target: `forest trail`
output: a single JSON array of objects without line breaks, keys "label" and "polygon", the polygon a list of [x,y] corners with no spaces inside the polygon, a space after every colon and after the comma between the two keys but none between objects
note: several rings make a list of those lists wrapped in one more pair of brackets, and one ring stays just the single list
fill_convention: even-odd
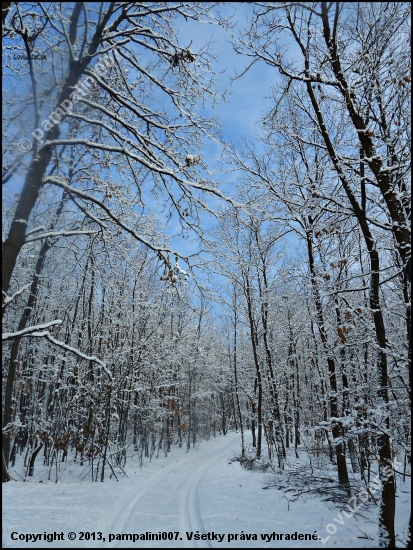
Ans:
[{"label": "forest trail", "polygon": [[[324,502],[318,497],[308,497],[295,500],[277,489],[262,491],[263,486],[268,484],[268,474],[248,471],[230,459],[240,453],[240,433],[232,433],[200,442],[187,453],[185,448],[172,447],[168,456],[153,457],[151,462],[144,462],[142,469],[132,463],[126,470],[128,477],[119,478],[119,483],[109,476],[103,484],[80,481],[79,466],[67,465],[66,481],[40,483],[34,479],[30,482],[9,482],[3,488],[3,547],[22,548],[22,542],[16,538],[16,534],[42,533],[64,533],[65,539],[47,543],[47,548],[271,548],[275,546],[298,548],[373,548],[377,547],[375,511],[363,509],[363,517],[337,521],[338,509],[331,503]],[[318,533],[324,537],[329,536],[325,528],[329,524],[336,526],[337,532],[323,543],[319,540],[303,541],[269,541],[267,537],[273,533]],[[45,542],[41,540],[23,542],[25,548],[44,548]],[[407,493],[400,503],[401,526],[407,521],[403,514],[408,498]],[[160,534],[161,540],[152,540],[150,534]],[[204,540],[194,539],[197,533],[207,536]],[[73,541],[68,539],[68,533],[77,535]],[[246,433],[246,444],[250,443],[250,434]],[[38,476],[45,476],[38,467]],[[164,532],[167,540],[161,538]],[[241,535],[250,539],[240,539]]]}]

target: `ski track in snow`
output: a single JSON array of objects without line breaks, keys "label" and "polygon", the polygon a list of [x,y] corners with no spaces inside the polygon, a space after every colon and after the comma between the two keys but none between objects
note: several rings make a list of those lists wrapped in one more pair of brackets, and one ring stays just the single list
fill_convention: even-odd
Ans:
[{"label": "ski track in snow", "polygon": [[[204,528],[199,508],[199,503],[197,497],[197,490],[200,478],[209,466],[209,465],[198,470],[196,474],[192,476],[186,484],[181,494],[179,515],[180,531],[183,533],[190,531],[194,532],[198,530],[202,533],[204,532]],[[186,540],[185,548],[192,547],[211,547],[206,540],[206,546],[201,545],[200,543],[205,541],[190,541]]]},{"label": "ski track in snow", "polygon": [[[216,446],[204,452],[191,449],[187,455],[164,470],[152,479],[134,495],[135,485],[131,488],[125,505],[118,511],[107,532],[112,533],[123,533],[134,532],[133,528],[127,527],[137,509],[140,501],[150,490],[154,490],[157,485],[164,492],[173,491],[173,488],[168,489],[168,476],[171,485],[174,479],[180,475],[185,476],[189,465],[194,462],[199,464],[191,475],[179,488],[177,499],[179,503],[179,513],[180,535],[183,540],[178,542],[178,546],[189,548],[213,548],[209,541],[186,540],[186,532],[205,532],[199,507],[198,488],[200,482],[207,470],[217,462],[229,457],[230,449],[239,441],[239,434],[228,434],[217,450]],[[123,541],[114,541],[109,543],[107,539],[102,548],[118,548]],[[222,448],[226,449],[222,453]]]},{"label": "ski track in snow", "polygon": [[[109,533],[113,533],[116,527],[116,532],[123,533],[126,526],[136,506],[141,498],[155,485],[166,476],[168,472],[174,468],[170,466],[170,468],[158,475],[147,485],[133,496],[129,497],[125,504],[117,514],[108,530]],[[118,547],[118,544],[113,545],[106,541],[103,546],[103,548],[109,548]],[[133,493],[136,489],[134,486],[129,493]]]},{"label": "ski track in snow", "polygon": [[[135,495],[130,497],[126,502],[126,503],[117,514],[108,531],[110,533],[114,532],[121,533],[127,532],[125,529],[134,512],[135,509],[139,502],[148,492],[151,489],[162,481],[170,473],[177,468],[177,464],[174,463],[152,479],[140,490]],[[107,541],[103,544],[103,548],[110,548],[119,547],[119,544],[114,544]],[[188,462],[188,456],[180,461],[180,466],[187,462]],[[137,487],[133,487],[129,493],[134,493]]]},{"label": "ski track in snow", "polygon": [[[207,459],[207,463],[199,467],[197,470],[186,483],[181,493],[179,518],[180,524],[180,532],[184,533],[188,531],[204,533],[205,530],[199,507],[198,492],[198,488],[200,481],[205,473],[212,465],[228,456],[229,448],[218,456],[216,456],[216,450],[208,452],[202,463]],[[185,548],[213,548],[209,541],[193,541],[186,540]],[[228,440],[224,441],[227,448],[232,442],[231,435]]]}]

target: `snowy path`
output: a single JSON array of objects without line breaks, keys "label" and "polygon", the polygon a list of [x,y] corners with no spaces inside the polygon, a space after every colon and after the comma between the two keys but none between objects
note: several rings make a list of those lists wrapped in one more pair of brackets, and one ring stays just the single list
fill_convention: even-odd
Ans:
[{"label": "snowy path", "polygon": [[[203,522],[200,507],[200,502],[198,492],[201,478],[207,474],[209,469],[226,462],[231,458],[231,453],[228,452],[230,445],[232,449],[237,448],[239,441],[233,441],[234,433],[228,439],[225,445],[225,453],[217,449],[218,453],[206,452],[203,460],[198,462],[197,468],[185,484],[181,493],[180,506],[180,523],[182,532],[186,531],[195,532],[206,533],[207,531]],[[186,547],[191,548],[196,547],[200,548],[205,547],[213,547],[208,541],[200,541],[191,544],[188,540]]]},{"label": "snowy path", "polygon": [[[282,492],[274,489],[262,491],[267,475],[244,470],[237,462],[230,463],[230,459],[240,451],[240,434],[229,434],[199,443],[187,454],[184,449],[173,448],[168,457],[162,456],[144,464],[142,469],[130,466],[127,477],[117,482],[107,479],[105,483],[78,482],[78,470],[73,470],[71,482],[51,483],[37,483],[35,477],[31,483],[13,482],[3,485],[3,547],[26,548],[36,547],[63,548],[262,548],[286,547],[317,548],[375,548],[377,527],[370,511],[363,511],[364,519],[346,519],[343,525],[335,520],[339,509],[317,498],[288,502]],[[326,526],[330,524],[336,525],[336,531],[324,545],[318,540],[269,541],[261,535],[276,533],[318,533],[323,537],[327,537]],[[26,542],[15,538],[20,534],[45,533],[64,533],[65,539],[46,543],[42,540]],[[174,540],[121,540],[122,534],[140,535],[161,533],[172,536]],[[206,535],[211,540],[194,540],[196,532]],[[240,540],[240,534],[255,535],[256,539]],[[90,533],[90,540],[81,539],[80,533]],[[68,540],[69,531],[76,534],[76,540]],[[362,538],[363,532],[373,539]],[[218,533],[223,541],[216,540]]]},{"label": "snowy path", "polygon": [[[231,434],[226,437],[209,442],[208,446],[204,443],[199,445],[205,449],[192,450],[177,462],[166,467],[133,496],[129,496],[130,500],[120,509],[108,532],[115,533],[129,533],[149,531],[153,533],[166,532],[179,532],[178,541],[162,541],[159,545],[156,541],[140,542],[139,547],[183,547],[194,548],[211,547],[208,541],[187,541],[186,532],[194,532],[206,533],[202,518],[198,493],[200,482],[217,463],[227,463],[239,445],[239,434]],[[105,542],[105,548],[122,547],[127,547],[126,541]]]}]

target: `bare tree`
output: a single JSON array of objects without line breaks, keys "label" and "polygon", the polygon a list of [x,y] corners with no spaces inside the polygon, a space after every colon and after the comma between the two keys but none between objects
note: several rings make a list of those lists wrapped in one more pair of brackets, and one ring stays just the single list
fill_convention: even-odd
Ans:
[{"label": "bare tree", "polygon": [[[383,311],[380,298],[381,270],[376,228],[391,232],[400,261],[406,287],[405,296],[410,296],[411,265],[410,252],[408,177],[409,164],[406,154],[410,136],[406,105],[409,81],[409,58],[406,50],[409,33],[407,4],[332,4],[322,2],[314,5],[273,3],[269,5],[254,4],[250,29],[243,35],[237,36],[234,45],[237,51],[252,58],[253,62],[261,60],[277,69],[284,87],[274,93],[275,106],[264,120],[272,134],[285,133],[306,147],[311,145],[327,155],[347,200],[347,207],[357,221],[364,238],[370,261],[370,308],[374,317],[378,356],[379,406],[388,409],[388,347]],[[381,546],[395,547],[394,519],[395,501],[394,476],[384,476],[379,530]],[[288,116],[278,116],[285,105],[300,112],[309,124],[314,125],[315,133],[304,137],[294,132],[294,125],[287,127]],[[391,462],[388,411],[379,436],[379,454],[381,463]],[[285,51],[285,33],[295,43],[297,56],[291,57]],[[406,299],[406,329],[410,333],[410,305]],[[314,172],[314,194],[323,195]],[[395,71],[394,51],[400,55],[400,63]]]}]

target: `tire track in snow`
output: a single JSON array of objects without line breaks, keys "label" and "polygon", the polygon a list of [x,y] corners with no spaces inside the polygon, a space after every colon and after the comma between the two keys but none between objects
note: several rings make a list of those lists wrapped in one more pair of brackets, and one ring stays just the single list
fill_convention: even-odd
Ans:
[{"label": "tire track in snow", "polygon": [[[226,452],[221,452],[217,457],[215,448],[213,455],[211,451],[212,458],[207,461],[207,463],[200,467],[196,472],[185,484],[181,493],[179,511],[180,533],[186,537],[186,531],[195,533],[197,530],[201,534],[205,534],[205,529],[199,507],[199,502],[197,497],[199,482],[207,470],[217,462],[228,456],[229,450],[228,446],[232,443],[232,439],[239,438],[239,434],[232,434],[234,435],[225,441]],[[186,540],[185,545],[186,548],[212,548],[211,542],[207,540]]]}]

